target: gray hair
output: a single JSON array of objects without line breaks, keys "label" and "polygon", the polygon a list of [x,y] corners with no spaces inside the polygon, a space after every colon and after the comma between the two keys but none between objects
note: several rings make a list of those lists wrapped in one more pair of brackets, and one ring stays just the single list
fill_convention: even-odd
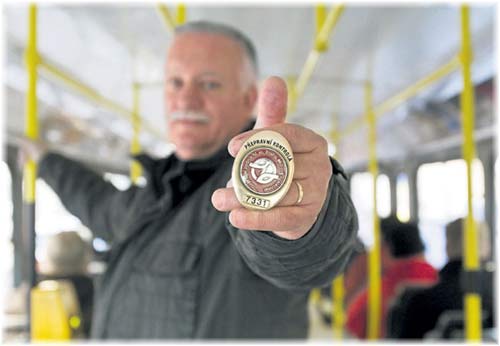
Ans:
[{"label": "gray hair", "polygon": [[251,40],[244,34],[238,30],[230,26],[218,23],[206,21],[192,21],[175,28],[174,34],[179,34],[189,32],[199,32],[220,34],[233,40],[241,46],[247,58],[255,78],[258,76],[258,60],[256,50]]}]

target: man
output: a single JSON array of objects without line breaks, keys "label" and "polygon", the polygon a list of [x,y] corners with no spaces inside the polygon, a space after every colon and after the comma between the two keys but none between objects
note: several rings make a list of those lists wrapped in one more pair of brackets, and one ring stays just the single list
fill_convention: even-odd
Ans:
[{"label": "man", "polygon": [[[463,254],[463,227],[465,220],[460,218],[446,225],[446,251],[448,258],[448,263],[439,271],[439,282],[431,287],[405,290],[398,299],[390,314],[391,327],[390,334],[392,338],[403,339],[423,339],[426,333],[434,329],[439,318],[446,311],[463,309],[464,283],[476,285],[476,290],[481,296],[482,309],[485,313],[482,317],[486,321],[485,325],[491,327],[493,323],[493,282],[492,273],[485,270],[480,271],[477,282],[462,282],[463,268],[462,262]],[[482,260],[486,260],[490,255],[489,231],[487,225],[483,223],[478,226],[479,238],[479,253]]]},{"label": "man", "polygon": [[[139,158],[146,172],[147,185],[121,192],[79,164],[53,153],[43,155],[38,172],[56,191],[67,208],[76,215],[98,236],[107,240],[113,247],[107,271],[97,287],[92,335],[97,338],[304,338],[307,334],[307,295],[311,288],[327,284],[342,270],[350,254],[357,228],[356,212],[343,185],[341,167],[328,157],[326,140],[309,129],[285,123],[287,88],[281,79],[272,76],[264,82],[258,102],[256,123],[252,122],[252,113],[257,100],[257,67],[255,49],[247,38],[232,28],[208,22],[193,22],[177,28],[166,62],[165,92],[169,137],[176,147],[175,155],[157,161],[143,155]],[[267,212],[242,208],[229,181],[233,158],[248,137],[263,127],[280,133],[288,139],[294,153],[295,167],[294,179],[303,186],[303,199],[298,205],[299,192],[294,183],[280,204]]]},{"label": "man", "polygon": [[[412,223],[402,223],[394,216],[381,220],[381,233],[382,237],[381,256],[382,277],[381,282],[381,304],[379,337],[383,339],[386,335],[386,327],[387,313],[390,305],[397,294],[404,286],[413,285],[431,284],[437,280],[437,272],[424,258],[423,254],[424,246],[420,236],[418,227]],[[349,332],[359,338],[367,338],[367,327],[368,289],[363,289],[353,300],[347,311],[347,321],[346,325]]]}]

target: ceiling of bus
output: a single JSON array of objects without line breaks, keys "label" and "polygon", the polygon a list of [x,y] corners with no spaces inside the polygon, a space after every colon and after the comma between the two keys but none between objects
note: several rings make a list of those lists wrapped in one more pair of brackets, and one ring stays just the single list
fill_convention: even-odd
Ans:
[{"label": "ceiling of bus", "polygon": [[[378,104],[450,61],[460,51],[460,13],[457,5],[378,6],[347,5],[330,38],[328,51],[322,55],[295,112],[289,115],[289,121],[309,126],[327,137],[332,127],[334,114],[338,119],[338,125],[341,129],[363,114],[363,82],[370,79],[374,87],[374,105]],[[141,142],[148,151],[160,155],[172,150],[164,134],[165,126],[161,84],[164,56],[172,35],[163,24],[154,4],[96,5],[40,4],[38,22],[38,49],[44,58],[96,90],[105,97],[127,108],[132,109],[132,82],[146,83],[140,93],[140,113],[147,125],[141,136]],[[259,56],[260,76],[277,75],[286,78],[298,77],[313,43],[314,27],[314,8],[309,5],[251,7],[247,6],[187,5],[188,20],[206,19],[235,25],[254,40]],[[89,101],[42,74],[38,89],[43,135],[53,142],[65,143],[74,153],[93,152],[95,157],[109,160],[110,152],[115,160],[125,162],[132,127],[126,119]],[[422,144],[458,134],[460,130],[458,106],[455,97],[461,88],[461,75],[455,72],[430,87],[408,102],[382,117],[379,126],[378,152],[381,159],[406,155]],[[7,108],[7,131],[12,138],[23,131],[24,98],[27,82],[23,61],[27,32],[27,4],[4,6],[7,47],[5,79]],[[471,24],[474,53],[473,80],[487,92],[478,93],[478,127],[491,128],[493,121],[491,81],[495,72],[494,41],[495,11],[493,4],[471,7]],[[347,166],[367,160],[366,129],[362,128],[340,142],[337,155]]]}]

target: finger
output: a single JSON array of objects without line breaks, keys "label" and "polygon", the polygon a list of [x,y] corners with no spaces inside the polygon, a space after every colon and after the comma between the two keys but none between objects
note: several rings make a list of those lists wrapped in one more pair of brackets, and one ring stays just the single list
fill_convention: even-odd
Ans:
[{"label": "finger", "polygon": [[237,198],[233,188],[222,188],[216,190],[212,195],[211,201],[213,205],[218,211],[225,212],[238,208],[243,207],[240,203]]},{"label": "finger", "polygon": [[258,101],[257,114],[257,119],[254,128],[257,129],[267,127],[278,124],[281,124],[285,122],[287,106],[287,89],[286,84],[280,77],[268,77],[263,83]]},{"label": "finger", "polygon": [[[277,132],[284,136],[289,142],[294,154],[299,153],[309,153],[319,147],[323,147],[327,151],[327,143],[325,139],[311,130],[299,125],[291,124],[283,124],[269,127],[269,130]],[[243,144],[247,139],[260,131],[255,129],[235,136],[228,144],[228,150],[231,155],[235,157]]]},{"label": "finger", "polygon": [[[287,193],[280,202],[278,206],[282,207],[289,206],[308,206],[312,204],[317,204],[320,200],[321,196],[317,192],[317,187],[314,186],[314,181],[311,179],[306,179],[302,180],[293,180],[293,181]],[[303,197],[299,204],[298,202],[299,198],[300,192],[297,183],[301,185]]]},{"label": "finger", "polygon": [[[314,184],[314,179],[306,179],[300,181],[294,180],[286,194],[276,207],[292,206],[296,205],[299,198],[299,189],[296,182],[302,185],[303,198],[299,205],[306,206],[313,204],[322,203],[325,196],[322,196],[317,193],[318,189]],[[215,191],[212,195],[212,204],[218,211],[227,212],[242,207],[242,204],[238,200],[233,188],[222,188]]]},{"label": "finger", "polygon": [[[308,206],[317,204],[322,202],[325,196],[321,196],[318,192],[318,188],[315,184],[314,179],[306,179],[304,180],[293,180],[291,185],[283,199],[279,202],[275,208],[277,207],[304,206]],[[302,186],[303,197],[300,203],[297,203],[300,194],[297,182]]]},{"label": "finger", "polygon": [[234,227],[246,230],[261,231],[290,232],[296,232],[310,229],[315,220],[311,216],[314,212],[310,208],[303,206],[293,206],[289,207],[280,207],[265,211],[248,210],[244,208],[240,208],[232,210],[229,215],[229,221]]},{"label": "finger", "polygon": [[294,173],[294,180],[299,180],[306,179],[312,177],[316,178],[321,176],[330,177],[332,168],[329,158],[327,154],[323,155],[318,155],[314,153],[294,153],[294,160],[295,164]]}]

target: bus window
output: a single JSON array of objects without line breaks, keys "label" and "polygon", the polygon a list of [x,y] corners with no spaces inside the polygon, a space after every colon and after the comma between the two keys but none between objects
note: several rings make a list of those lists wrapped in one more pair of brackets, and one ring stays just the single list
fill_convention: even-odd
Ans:
[{"label": "bus window", "polygon": [[37,179],[36,186],[36,220],[37,244],[35,254],[37,261],[41,261],[45,260],[41,251],[44,247],[45,243],[49,236],[63,231],[67,231],[71,230],[78,231],[83,238],[87,240],[91,238],[91,233],[80,221],[80,220],[68,212],[62,204],[59,199],[50,186],[40,179]]},{"label": "bus window", "polygon": [[377,203],[378,215],[383,218],[389,216],[391,212],[390,184],[390,181],[387,175],[380,174],[377,179]]},{"label": "bus window", "polygon": [[[359,236],[365,245],[369,247],[373,244],[373,229],[372,214],[373,206],[372,199],[373,193],[372,182],[372,178],[371,174],[367,172],[361,173],[354,173],[351,179],[351,197],[356,208],[359,220]],[[385,175],[379,175],[377,178],[377,212],[380,217],[387,217],[390,213],[390,185],[389,178]]]},{"label": "bus window", "polygon": [[397,200],[397,217],[400,221],[404,222],[408,222],[410,219],[410,198],[408,177],[406,174],[402,173],[397,176],[396,188]]},{"label": "bus window", "polygon": [[[460,159],[450,161],[425,164],[418,169],[417,177],[419,212],[419,225],[426,248],[425,256],[436,268],[440,268],[446,263],[445,240],[444,228],[447,223],[457,218],[467,216],[467,186],[465,161]],[[473,163],[472,183],[473,187],[473,205],[474,215],[477,221],[484,221],[484,174],[483,167],[480,161],[476,159]]]}]

